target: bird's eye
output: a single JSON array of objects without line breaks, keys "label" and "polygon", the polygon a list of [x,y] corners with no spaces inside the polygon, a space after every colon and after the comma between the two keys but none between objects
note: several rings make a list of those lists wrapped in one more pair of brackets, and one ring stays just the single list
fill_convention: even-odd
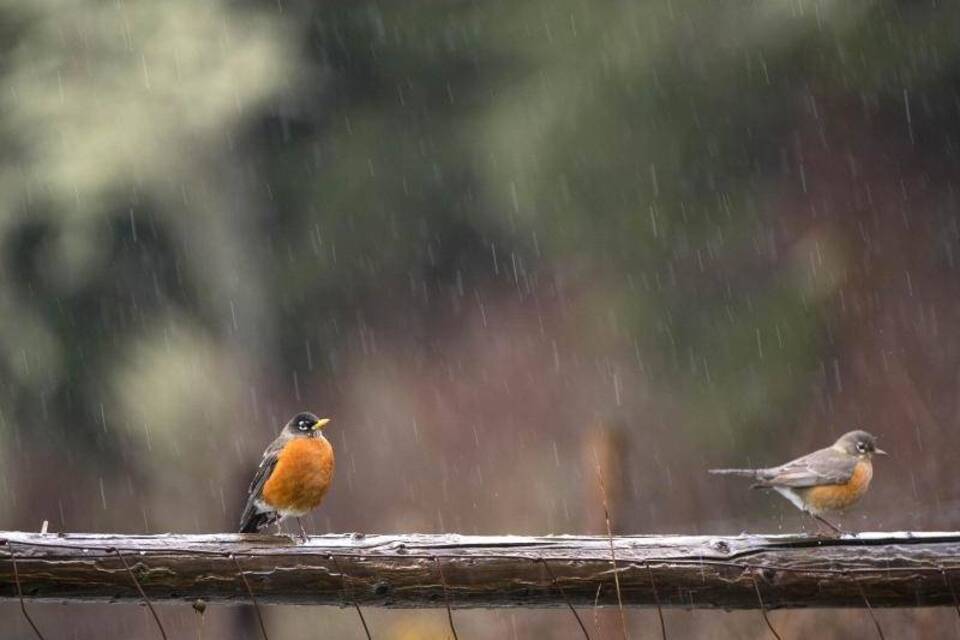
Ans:
[{"label": "bird's eye", "polygon": [[856,445],[857,450],[862,453],[866,452],[867,446],[866,448],[866,444],[861,442]]},{"label": "bird's eye", "polygon": [[297,423],[297,426],[300,431],[304,431],[308,430],[309,426],[309,425],[308,421],[304,419],[300,419]]}]

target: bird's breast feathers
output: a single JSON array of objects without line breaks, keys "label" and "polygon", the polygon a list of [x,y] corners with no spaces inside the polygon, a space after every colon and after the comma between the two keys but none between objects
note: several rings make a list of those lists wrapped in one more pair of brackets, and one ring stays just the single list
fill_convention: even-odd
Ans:
[{"label": "bird's breast feathers", "polygon": [[805,493],[804,499],[810,511],[817,513],[832,511],[843,511],[858,501],[867,490],[872,479],[873,471],[871,462],[867,460],[859,460],[856,465],[849,480],[845,483],[820,485],[801,490]]},{"label": "bird's breast feathers", "polygon": [[323,436],[314,438],[295,438],[286,444],[278,456],[276,466],[264,485],[262,493],[262,502],[271,508],[286,515],[300,516],[305,514],[319,505],[329,488],[334,470],[334,457],[333,450],[329,442]]}]

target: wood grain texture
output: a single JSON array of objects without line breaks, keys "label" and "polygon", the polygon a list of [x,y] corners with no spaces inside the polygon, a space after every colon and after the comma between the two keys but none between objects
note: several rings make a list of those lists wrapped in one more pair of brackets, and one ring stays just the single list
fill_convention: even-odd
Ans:
[{"label": "wood grain texture", "polygon": [[[15,553],[25,597],[70,601],[132,601],[139,597],[115,550],[121,551],[149,597],[155,601],[249,602],[230,554],[238,559],[260,603],[280,603],[398,607],[437,607],[445,605],[438,564],[442,569],[452,607],[467,608],[565,606],[558,584],[575,606],[592,606],[599,586],[601,606],[616,604],[609,544],[606,537],[554,536],[366,535],[358,534],[317,536],[302,544],[281,535],[177,535],[45,534],[0,531],[0,599],[16,597],[10,552]],[[869,533],[829,541],[796,535],[766,536],[622,536],[613,538],[624,605],[648,607],[656,604],[651,578],[663,607],[758,609],[757,588],[767,608],[832,607],[865,607],[864,595],[872,607],[955,606],[954,592],[960,591],[960,532],[930,533]]]}]

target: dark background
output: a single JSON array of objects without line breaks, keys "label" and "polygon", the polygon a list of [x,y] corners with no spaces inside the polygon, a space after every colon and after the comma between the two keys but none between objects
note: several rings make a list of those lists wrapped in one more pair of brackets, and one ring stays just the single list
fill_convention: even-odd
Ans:
[{"label": "dark background", "polygon": [[[609,480],[614,530],[627,533],[791,532],[810,525],[786,502],[704,474],[707,467],[776,463],[826,444],[851,427],[873,431],[892,456],[879,461],[873,491],[842,523],[849,529],[957,529],[960,491],[954,435],[960,422],[960,213],[957,181],[960,146],[960,3],[881,0],[611,0],[126,2],[38,0],[0,6],[0,529],[79,531],[202,532],[235,530],[248,481],[263,449],[290,415],[304,408],[329,416],[339,465],[330,498],[307,522],[312,532],[601,533],[595,455]],[[155,637],[143,608],[34,605],[35,616],[51,637]],[[569,612],[456,612],[463,638],[579,637]],[[670,637],[761,638],[768,634],[757,613],[667,612]],[[864,611],[771,613],[783,637],[864,637],[874,632]],[[333,637],[362,637],[352,610],[274,607],[267,622],[277,637],[298,637],[320,626]],[[367,612],[376,638],[441,638],[448,632],[442,611]],[[879,611],[888,638],[932,638],[956,633],[956,614],[949,610]],[[202,637],[257,637],[230,609],[209,609]],[[198,619],[187,606],[161,606],[170,633],[195,637]],[[0,605],[0,637],[31,637],[13,604]],[[633,637],[655,637],[655,612],[629,611]],[[616,630],[614,612],[600,612],[600,625]]]}]

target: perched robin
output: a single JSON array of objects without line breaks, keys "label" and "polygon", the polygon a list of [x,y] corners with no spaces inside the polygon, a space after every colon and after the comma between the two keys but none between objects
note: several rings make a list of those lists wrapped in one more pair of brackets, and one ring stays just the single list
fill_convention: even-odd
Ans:
[{"label": "perched robin", "polygon": [[832,445],[776,467],[753,469],[711,469],[708,473],[734,475],[750,477],[757,481],[751,488],[774,489],[798,508],[839,533],[840,528],[822,517],[823,513],[844,511],[856,503],[867,491],[873,476],[872,455],[886,455],[886,452],[876,447],[876,437],[860,429],[844,434]]},{"label": "perched robin", "polygon": [[321,419],[306,411],[295,416],[285,425],[280,434],[266,449],[256,474],[249,488],[249,495],[241,520],[240,533],[255,533],[272,524],[279,524],[285,517],[292,516],[297,519],[302,538],[307,538],[300,518],[318,506],[328,491],[334,471],[335,460],[332,446],[322,433],[322,429],[331,421],[327,418]]}]

